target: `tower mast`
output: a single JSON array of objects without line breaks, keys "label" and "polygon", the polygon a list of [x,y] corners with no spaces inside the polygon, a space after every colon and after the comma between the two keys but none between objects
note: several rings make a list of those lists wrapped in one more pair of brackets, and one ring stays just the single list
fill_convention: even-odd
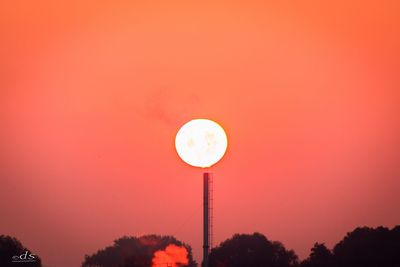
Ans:
[{"label": "tower mast", "polygon": [[212,187],[212,173],[205,172],[203,175],[203,206],[204,204],[203,211],[203,263],[203,267],[208,267],[209,254],[212,244]]}]

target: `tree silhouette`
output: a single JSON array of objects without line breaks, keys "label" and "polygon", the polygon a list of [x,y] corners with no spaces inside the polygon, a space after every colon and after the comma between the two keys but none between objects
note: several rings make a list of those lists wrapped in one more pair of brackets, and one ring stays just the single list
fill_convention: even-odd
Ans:
[{"label": "tree silhouette", "polygon": [[[160,250],[164,250],[167,246],[172,244],[185,247],[188,252],[189,263],[187,267],[197,267],[197,263],[193,259],[191,247],[171,236],[146,235],[139,237],[129,237],[125,236],[114,241],[113,245],[100,250],[90,256],[86,254],[82,267],[152,267],[152,259],[156,251]],[[161,267],[168,267],[168,263],[164,266],[158,266]]]},{"label": "tree silhouette", "polygon": [[336,266],[345,267],[356,267],[360,266],[367,267],[377,266],[382,267],[396,267],[400,266],[400,226],[397,226],[391,230],[385,227],[371,228],[366,227],[358,228],[347,234],[345,238],[336,245],[333,250],[335,262]]},{"label": "tree silhouette", "polygon": [[370,228],[367,227],[357,228],[351,232],[347,233],[343,240],[336,244],[332,252],[322,244],[316,243],[312,249],[309,258],[303,261],[301,265],[303,267],[400,267],[400,226],[397,226],[390,230],[384,227]]},{"label": "tree silhouette", "polygon": [[[20,241],[15,238],[8,236],[0,235],[0,267],[14,267],[22,265],[28,267],[42,267],[40,258],[36,254],[34,259],[29,257],[29,255],[34,254],[28,249],[22,245]],[[25,259],[26,260],[33,260],[33,262],[12,262],[17,260],[21,261]],[[17,259],[13,257],[21,257]]]},{"label": "tree silhouette", "polygon": [[333,263],[333,256],[331,251],[326,247],[324,243],[315,243],[312,249],[311,248],[311,253],[308,259],[304,260],[301,265],[303,267],[331,267]]},{"label": "tree silhouette", "polygon": [[259,233],[255,233],[251,235],[247,234],[235,234],[232,238],[225,241],[211,251],[209,258],[209,266],[212,267],[283,267],[297,266],[297,257],[293,251],[288,251],[280,242],[271,242],[263,235]]}]

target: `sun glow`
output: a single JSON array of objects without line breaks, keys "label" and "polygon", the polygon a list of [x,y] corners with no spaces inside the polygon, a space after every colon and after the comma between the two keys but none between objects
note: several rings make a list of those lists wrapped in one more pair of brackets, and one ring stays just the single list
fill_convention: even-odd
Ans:
[{"label": "sun glow", "polygon": [[188,122],[180,128],[175,139],[175,146],[178,154],[183,161],[192,166],[205,168],[213,165],[219,161],[224,155],[226,151],[228,142],[226,134],[224,130],[220,125],[213,121],[205,119],[196,119]]}]

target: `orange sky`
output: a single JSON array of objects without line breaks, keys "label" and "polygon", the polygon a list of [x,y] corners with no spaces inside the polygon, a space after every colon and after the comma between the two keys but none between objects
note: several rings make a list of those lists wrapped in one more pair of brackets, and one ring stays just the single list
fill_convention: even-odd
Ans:
[{"label": "orange sky", "polygon": [[400,22],[398,1],[306,1],[68,1],[3,1],[0,6],[0,233],[14,236],[40,255],[49,267],[77,267],[86,255],[109,244],[119,236],[151,233],[172,234],[193,246],[196,260],[201,258],[202,171],[185,165],[174,151],[174,137],[180,125],[193,118],[208,118],[217,120],[227,130],[230,146],[224,159],[213,168],[214,176],[215,242],[219,243],[234,233],[259,231],[305,257],[315,241],[324,242],[330,247],[356,226],[392,226],[400,223],[400,77]]}]

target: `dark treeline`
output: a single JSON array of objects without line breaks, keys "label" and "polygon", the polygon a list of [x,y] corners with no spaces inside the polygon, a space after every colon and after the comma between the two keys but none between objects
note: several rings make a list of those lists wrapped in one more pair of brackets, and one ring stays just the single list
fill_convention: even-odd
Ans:
[{"label": "dark treeline", "polygon": [[365,227],[357,228],[348,234],[338,243],[332,249],[328,249],[323,243],[316,243],[311,249],[311,253],[307,259],[300,261],[296,255],[292,250],[287,250],[281,243],[268,240],[265,236],[259,233],[235,235],[232,238],[225,241],[211,251],[209,267],[257,267],[261,266],[270,267],[400,267],[400,226],[396,226],[392,230],[384,227],[372,228]]},{"label": "dark treeline", "polygon": [[356,267],[360,266],[367,267],[400,267],[400,224],[391,230],[385,227],[371,228],[366,227],[358,228],[348,234],[337,244],[330,250],[322,243],[316,243],[312,249],[309,257],[301,263],[301,267]]},{"label": "dark treeline", "polygon": [[[193,259],[191,247],[171,236],[147,235],[139,237],[123,237],[114,241],[114,244],[98,251],[92,255],[86,255],[82,267],[152,267],[152,261],[155,251],[164,250],[167,246],[172,244],[180,247],[184,247],[188,253],[188,267],[196,267],[197,263]],[[169,262],[162,262],[161,267],[168,267]]]},{"label": "dark treeline", "polygon": [[[224,241],[218,246],[211,250],[209,262],[209,267],[400,267],[400,225],[391,229],[380,227],[374,228],[360,227],[348,233],[343,239],[330,249],[326,247],[324,243],[317,243],[311,248],[310,255],[301,262],[293,250],[286,249],[282,243],[270,240],[260,233],[248,234],[236,234],[231,238]],[[171,267],[182,266],[195,267],[199,265],[193,260],[191,247],[171,236],[146,235],[139,237],[123,237],[115,240],[113,245],[99,250],[91,255],[86,255],[81,267],[153,267]],[[17,239],[7,236],[0,236],[0,267],[22,266],[22,263],[16,264],[12,262],[13,257],[27,258],[31,254],[35,256],[35,262],[23,263],[23,266],[36,267],[42,267],[40,258],[23,246]],[[156,266],[153,259],[156,252],[164,250],[171,245],[184,248],[187,264],[165,262],[161,261]]]},{"label": "dark treeline", "polygon": [[15,238],[8,236],[0,235],[0,267],[14,267],[18,266],[35,267],[42,267],[41,261],[39,257],[33,253],[27,248],[22,245],[20,241]]}]

